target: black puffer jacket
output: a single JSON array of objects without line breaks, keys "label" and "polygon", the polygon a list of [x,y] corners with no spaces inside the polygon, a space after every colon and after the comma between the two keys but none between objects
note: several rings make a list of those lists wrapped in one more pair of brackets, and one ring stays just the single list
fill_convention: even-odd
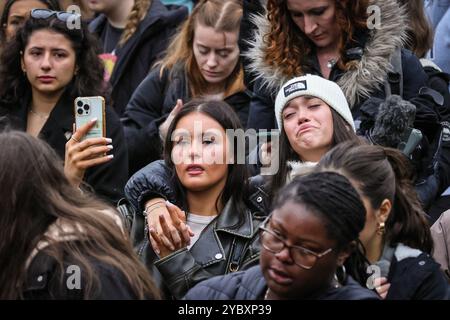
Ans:
[{"label": "black puffer jacket", "polygon": [[[230,275],[220,276],[207,280],[197,285],[188,292],[184,299],[187,300],[263,300],[267,289],[267,285],[262,273],[260,266],[258,265],[247,270]],[[314,297],[310,297],[310,299],[321,300],[378,300],[379,298],[377,294],[369,290],[362,287],[355,281],[351,277],[347,277],[346,283],[342,287],[336,288],[330,288],[318,296]]]},{"label": "black puffer jacket", "polygon": [[[182,298],[191,287],[200,282],[213,276],[225,274],[250,267],[258,263],[260,247],[258,227],[266,217],[266,213],[259,210],[262,197],[255,199],[256,203],[249,203],[245,212],[236,212],[231,198],[221,213],[204,229],[196,243],[189,249],[181,249],[162,259],[158,258],[154,252],[148,239],[148,232],[142,212],[146,201],[155,197],[163,197],[175,204],[180,205],[175,196],[171,182],[172,174],[162,161],[157,161],[147,166],[135,174],[129,181],[125,189],[126,197],[134,208],[135,212],[131,233],[131,237],[138,254],[151,272],[155,280],[167,297]],[[243,216],[243,222],[239,224],[239,215]]]},{"label": "black puffer jacket", "polygon": [[[154,69],[137,88],[128,105],[122,120],[128,145],[130,165],[130,175],[151,162],[161,158],[162,148],[162,143],[159,134],[159,127],[165,120],[176,104],[178,99],[182,99],[185,104],[192,98],[189,88],[185,71],[181,65],[177,65],[172,72],[165,70],[160,78],[160,68]],[[248,90],[236,93],[224,99],[236,112],[243,126],[246,125],[250,100],[250,93]]]},{"label": "black puffer jacket", "polygon": [[[148,12],[144,19],[140,23],[136,31],[123,47],[119,47],[116,51],[118,59],[110,79],[110,83],[112,87],[112,93],[113,107],[121,117],[134,91],[150,71],[152,66],[158,59],[162,58],[171,37],[175,33],[177,28],[183,20],[187,17],[188,12],[185,6],[176,6],[166,7],[158,0],[153,0]],[[89,26],[90,31],[95,33],[100,37],[107,24],[107,20],[106,16],[102,14],[91,22]]]},{"label": "black puffer jacket", "polygon": [[443,273],[440,269],[440,265],[428,254],[401,244],[395,248],[395,253],[391,259],[387,276],[388,281],[391,285],[388,292],[386,299],[391,300],[446,300],[450,299],[450,287]]}]

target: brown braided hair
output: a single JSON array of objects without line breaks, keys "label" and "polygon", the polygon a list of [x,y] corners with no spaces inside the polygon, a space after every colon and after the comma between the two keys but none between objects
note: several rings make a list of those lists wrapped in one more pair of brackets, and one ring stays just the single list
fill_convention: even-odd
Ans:
[{"label": "brown braided hair", "polygon": [[145,18],[148,11],[152,3],[152,0],[135,0],[134,5],[128,17],[127,23],[121,37],[119,41],[119,46],[123,46],[132,36],[136,31],[140,22]]},{"label": "brown braided hair", "polygon": [[[288,9],[286,0],[267,0],[267,17],[271,25],[269,33],[264,36],[264,41],[267,46],[265,57],[265,63],[274,67],[281,68],[284,75],[290,78],[301,75],[305,73],[304,67],[306,64],[306,59],[313,49],[314,45],[293,21]],[[368,0],[350,1],[352,0],[335,0],[336,6],[336,19],[341,31],[341,38],[339,42],[339,51],[341,57],[345,57],[345,47],[347,43],[354,40],[353,36],[356,29],[363,29],[367,28],[367,17]],[[338,63],[338,67],[345,71],[351,69],[355,62],[339,59]]]},{"label": "brown braided hair", "polygon": [[[204,26],[213,28],[218,32],[231,32],[239,30],[243,12],[241,1],[233,0],[208,0],[199,2],[194,8],[191,14],[182,26],[180,31],[172,41],[168,48],[165,58],[156,64],[161,66],[161,77],[165,69],[173,70],[174,65],[178,63],[182,63],[188,78],[191,91],[193,97],[199,97],[203,95],[208,87],[208,84],[201,74],[194,56],[193,49],[193,43],[195,28],[198,22]],[[224,93],[225,97],[245,89],[243,78],[244,76],[242,64],[238,63],[235,69],[229,77],[227,81]]]}]

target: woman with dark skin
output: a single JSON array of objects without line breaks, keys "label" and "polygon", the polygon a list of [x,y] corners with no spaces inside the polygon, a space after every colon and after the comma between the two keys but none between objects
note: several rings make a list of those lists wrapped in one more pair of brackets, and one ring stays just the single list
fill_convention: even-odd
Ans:
[{"label": "woman with dark skin", "polygon": [[210,279],[201,283],[189,291],[184,299],[256,300],[260,299],[277,300],[290,299],[347,300],[378,299],[376,294],[358,285],[351,277],[339,272],[346,259],[355,249],[358,236],[364,225],[365,217],[365,209],[358,194],[345,177],[335,173],[315,173],[310,175],[294,179],[292,183],[281,190],[275,204],[271,215],[260,229],[261,244],[260,265],[238,273]]},{"label": "woman with dark skin", "polygon": [[29,16],[31,10],[36,8],[47,9],[58,11],[60,11],[60,7],[57,0],[7,0],[5,4],[4,10],[1,17],[0,24],[0,44],[10,40],[16,33],[17,30],[23,25],[25,21]]}]

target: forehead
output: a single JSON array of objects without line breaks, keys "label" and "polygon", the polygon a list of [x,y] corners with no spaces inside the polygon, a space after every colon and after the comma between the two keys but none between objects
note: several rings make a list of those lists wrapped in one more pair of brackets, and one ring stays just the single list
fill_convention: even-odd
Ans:
[{"label": "forehead", "polygon": [[286,238],[294,240],[300,240],[300,242],[309,241],[325,246],[330,245],[331,240],[329,239],[327,231],[325,227],[325,222],[318,213],[303,204],[299,204],[292,201],[288,201],[279,208],[275,209],[271,219],[273,224],[281,227],[285,233]]},{"label": "forehead", "polygon": [[176,126],[177,129],[186,129],[189,131],[193,131],[197,130],[197,131],[202,133],[210,129],[218,130],[222,133],[226,133],[224,129],[216,120],[209,116],[203,113],[199,112],[192,112],[181,118],[178,122]]},{"label": "forehead", "polygon": [[289,108],[296,108],[300,106],[306,105],[309,102],[316,102],[325,103],[324,101],[319,98],[311,96],[305,95],[306,96],[302,96],[291,99],[286,105],[284,109]]},{"label": "forehead", "polygon": [[36,8],[39,9],[46,9],[49,7],[42,2],[37,0],[20,0],[15,2],[14,3],[10,8],[8,17],[18,16],[23,17],[27,16],[29,15],[31,10]]},{"label": "forehead", "polygon": [[291,11],[304,12],[317,8],[329,5],[334,3],[335,0],[287,0],[287,9]]},{"label": "forehead", "polygon": [[237,46],[238,39],[239,35],[239,31],[237,30],[233,32],[219,32],[215,30],[215,29],[211,27],[207,27],[201,24],[197,23],[194,30],[194,42],[210,48],[233,48]]},{"label": "forehead", "polygon": [[68,51],[73,50],[71,41],[62,34],[51,30],[43,29],[45,30],[38,30],[33,32],[30,37],[26,48],[33,47],[45,48],[58,49],[63,49]]}]

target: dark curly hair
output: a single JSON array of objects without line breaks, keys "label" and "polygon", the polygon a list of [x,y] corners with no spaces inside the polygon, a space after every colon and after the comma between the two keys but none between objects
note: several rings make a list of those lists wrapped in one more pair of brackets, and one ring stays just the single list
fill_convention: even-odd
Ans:
[{"label": "dark curly hair", "polygon": [[[267,45],[265,57],[265,62],[269,65],[282,69],[284,75],[291,78],[305,73],[304,67],[307,63],[306,58],[314,48],[314,45],[295,23],[292,18],[287,7],[287,0],[267,0],[267,17],[271,25],[270,32],[264,36],[264,40]],[[348,43],[354,40],[353,36],[357,30],[363,30],[367,29],[367,9],[369,4],[369,0],[335,0],[336,8],[336,19],[341,31],[341,35],[339,46],[340,56],[345,57],[345,49]],[[353,65],[352,61],[347,61],[340,59],[338,63],[339,68],[343,70],[349,70]]]},{"label": "dark curly hair", "polygon": [[18,32],[14,38],[6,44],[2,51],[0,58],[0,103],[3,105],[16,105],[22,97],[26,96],[32,91],[28,80],[21,67],[21,56],[25,50],[30,37],[35,31],[45,29],[54,31],[63,35],[70,41],[76,54],[76,64],[78,68],[77,73],[67,87],[69,93],[72,97],[81,96],[105,96],[105,86],[103,82],[104,66],[98,56],[100,50],[97,39],[89,32],[85,23],[81,21],[81,28],[76,28],[70,29],[66,22],[59,20],[55,15],[47,19],[40,19],[30,18]]}]

